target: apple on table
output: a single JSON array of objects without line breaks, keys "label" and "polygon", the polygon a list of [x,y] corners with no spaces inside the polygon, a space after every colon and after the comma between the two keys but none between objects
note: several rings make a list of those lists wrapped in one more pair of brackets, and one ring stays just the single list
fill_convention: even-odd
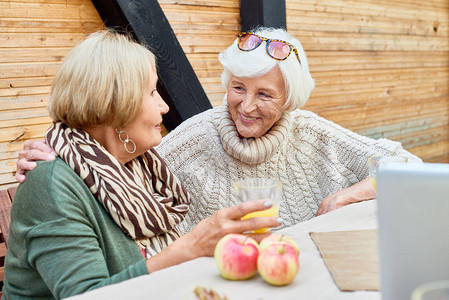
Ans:
[{"label": "apple on table", "polygon": [[273,242],[268,245],[260,252],[257,263],[257,268],[262,278],[267,282],[273,285],[286,285],[292,282],[298,273],[299,267],[299,260],[298,251],[295,247],[288,243],[282,242]]},{"label": "apple on table", "polygon": [[221,239],[217,244],[214,252],[214,256],[220,273],[225,279],[236,280],[242,280],[251,278],[257,273],[257,261],[259,253],[259,245],[255,240],[248,236],[241,234],[228,234]]}]

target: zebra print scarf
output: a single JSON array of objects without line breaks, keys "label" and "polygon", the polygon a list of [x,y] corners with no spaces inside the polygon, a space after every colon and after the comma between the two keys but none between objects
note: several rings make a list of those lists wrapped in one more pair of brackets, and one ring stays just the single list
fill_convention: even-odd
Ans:
[{"label": "zebra print scarf", "polygon": [[184,220],[184,216],[189,209],[190,199],[185,189],[176,177],[171,173],[163,159],[153,149],[123,165],[85,131],[71,128],[62,123],[53,123],[46,135],[46,141],[67,164],[81,177],[94,196],[103,206],[122,230],[126,234],[135,240],[140,249],[146,249],[147,256],[152,256],[159,252],[180,236],[177,224]]}]

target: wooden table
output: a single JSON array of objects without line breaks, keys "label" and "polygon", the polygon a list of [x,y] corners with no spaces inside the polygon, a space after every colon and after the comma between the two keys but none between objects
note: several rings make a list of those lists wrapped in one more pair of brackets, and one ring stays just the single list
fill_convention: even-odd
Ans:
[{"label": "wooden table", "polygon": [[197,286],[212,288],[221,295],[226,295],[229,300],[242,299],[308,299],[319,300],[358,299],[362,300],[381,299],[381,292],[371,291],[341,292],[335,284],[317,248],[308,233],[312,231],[331,231],[369,229],[377,228],[376,209],[376,200],[371,200],[347,206],[289,228],[282,230],[282,232],[294,238],[300,246],[300,269],[294,281],[290,285],[282,287],[275,287],[268,284],[258,275],[248,281],[229,281],[221,278],[213,258],[200,258],[147,275],[138,277],[118,284],[112,285],[70,298],[74,300],[95,299],[195,299],[193,291]]}]

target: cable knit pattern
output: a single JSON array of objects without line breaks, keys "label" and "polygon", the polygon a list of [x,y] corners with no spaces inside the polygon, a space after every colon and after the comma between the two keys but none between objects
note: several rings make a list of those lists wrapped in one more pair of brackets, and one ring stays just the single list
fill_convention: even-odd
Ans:
[{"label": "cable knit pattern", "polygon": [[225,104],[192,117],[184,122],[164,138],[157,150],[164,159],[173,173],[179,177],[191,196],[190,210],[181,226],[181,231],[188,232],[200,221],[222,208],[232,206],[239,203],[233,184],[235,181],[250,177],[278,178],[283,182],[280,214],[286,226],[291,226],[299,222],[313,218],[323,198],[360,181],[368,176],[367,157],[378,154],[406,155],[410,160],[420,162],[421,160],[403,149],[400,143],[384,139],[376,140],[359,135],[319,116],[309,111],[297,110],[285,114],[266,135],[257,139],[240,139]]}]

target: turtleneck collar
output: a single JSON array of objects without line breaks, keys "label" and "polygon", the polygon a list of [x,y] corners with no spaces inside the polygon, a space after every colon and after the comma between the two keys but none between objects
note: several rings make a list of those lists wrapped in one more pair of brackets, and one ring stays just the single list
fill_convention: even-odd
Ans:
[{"label": "turtleneck collar", "polygon": [[241,138],[236,129],[235,124],[231,118],[225,96],[223,103],[215,112],[213,118],[214,124],[218,130],[225,151],[231,156],[247,164],[256,164],[268,160],[278,149],[287,137],[290,127],[290,113],[286,112],[280,118],[266,134],[258,138]]}]

